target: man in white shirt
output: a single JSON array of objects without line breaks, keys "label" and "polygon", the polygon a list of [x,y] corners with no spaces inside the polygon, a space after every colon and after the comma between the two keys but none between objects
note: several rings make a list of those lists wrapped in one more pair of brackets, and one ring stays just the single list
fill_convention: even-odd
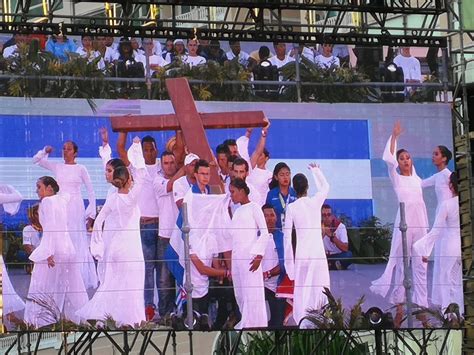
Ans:
[{"label": "man in white shirt", "polygon": [[197,54],[199,43],[197,39],[190,39],[188,42],[188,55],[183,56],[182,59],[183,63],[185,63],[191,66],[191,67],[194,66],[206,63],[206,59],[204,57],[200,56]]},{"label": "man in white shirt", "polygon": [[172,190],[173,185],[175,181],[184,175],[184,167],[177,169],[175,156],[170,152],[166,151],[162,153],[160,160],[161,162],[161,172],[156,175],[153,182],[153,185],[158,206],[160,218],[157,246],[157,264],[156,269],[158,280],[157,284],[159,301],[158,308],[160,319],[164,325],[174,309],[175,294],[175,280],[165,261],[165,252],[169,244],[172,233],[176,226],[176,222],[178,215],[178,209],[174,201]]},{"label": "man in white shirt", "polygon": [[290,56],[286,54],[286,44],[282,42],[274,42],[274,48],[276,55],[270,58],[269,59],[270,63],[275,66],[279,69],[285,65],[290,62],[295,61],[295,59]]},{"label": "man in white shirt", "polygon": [[[395,57],[393,61],[397,66],[402,68],[404,76],[404,83],[420,83],[422,79],[420,61],[410,54],[410,47],[400,47],[400,54]],[[407,93],[410,93],[416,90],[416,88],[410,87],[406,87]]]},{"label": "man in white shirt", "polygon": [[[158,152],[154,138],[150,136],[145,136],[141,141],[143,154],[147,172],[138,201],[141,216],[140,221],[140,231],[142,244],[142,248],[145,262],[145,282],[144,289],[145,311],[147,320],[151,320],[154,318],[156,309],[154,301],[155,280],[157,285],[159,282],[159,276],[157,272],[155,279],[155,270],[158,266],[158,235],[159,209],[154,189],[153,182],[159,171],[159,165],[157,162],[157,156]],[[120,157],[127,167],[131,167],[133,177],[133,165],[130,161],[125,147],[127,134],[120,131],[117,143],[117,149]]]},{"label": "man in white shirt", "polygon": [[190,188],[196,183],[196,179],[194,173],[194,169],[197,162],[200,158],[196,154],[190,153],[185,157],[184,163],[184,167],[185,175],[174,181],[173,186],[173,196],[174,200],[179,210],[182,206],[184,197]]},{"label": "man in white shirt", "polygon": [[264,205],[266,196],[261,196],[257,188],[256,188],[246,180],[249,175],[249,164],[245,159],[241,158],[234,159],[233,168],[233,178],[239,178],[245,180],[250,191],[249,197],[250,201],[257,203],[260,207]]},{"label": "man in white shirt", "polygon": [[349,250],[349,244],[346,226],[336,218],[332,213],[332,209],[330,205],[324,204],[321,211],[322,219],[322,231],[323,241],[330,269],[345,270],[351,263],[352,254]]},{"label": "man in white shirt", "polygon": [[339,58],[334,56],[332,52],[333,50],[333,45],[328,43],[324,43],[322,46],[322,52],[321,54],[316,56],[315,59],[315,64],[321,68],[324,69],[330,69],[336,67],[340,67],[340,62]]},{"label": "man in white shirt", "polygon": [[15,38],[15,44],[7,47],[3,50],[3,57],[6,59],[13,57],[18,55],[18,45],[22,43],[27,43],[28,41],[28,36],[26,35],[21,34],[17,34],[13,37]]},{"label": "man in white shirt", "polygon": [[226,53],[227,58],[228,60],[232,60],[237,57],[238,57],[238,62],[245,67],[248,67],[250,58],[249,54],[241,50],[240,41],[229,41],[229,45],[231,50]]}]

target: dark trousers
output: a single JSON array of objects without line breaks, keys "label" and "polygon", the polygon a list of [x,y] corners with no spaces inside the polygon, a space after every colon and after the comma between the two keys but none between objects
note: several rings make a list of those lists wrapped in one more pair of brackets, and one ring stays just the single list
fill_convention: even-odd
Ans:
[{"label": "dark trousers", "polygon": [[159,300],[158,307],[159,315],[162,317],[174,311],[175,305],[176,291],[175,286],[176,282],[174,277],[170,271],[165,260],[165,252],[169,244],[169,239],[165,238],[159,237],[157,243],[157,258],[156,269],[158,281],[157,283]]},{"label": "dark trousers", "polygon": [[275,297],[275,293],[269,289],[265,287],[265,298],[269,305],[270,313],[270,319],[268,323],[268,327],[272,329],[278,329],[283,327],[284,317],[285,319],[286,299],[284,298],[279,298]]},{"label": "dark trousers", "polygon": [[352,265],[352,261],[351,259],[353,255],[352,254],[350,251],[346,251],[348,252],[343,252],[336,254],[332,254],[327,257],[329,263],[333,263],[338,260],[344,268],[347,268],[351,263]]}]

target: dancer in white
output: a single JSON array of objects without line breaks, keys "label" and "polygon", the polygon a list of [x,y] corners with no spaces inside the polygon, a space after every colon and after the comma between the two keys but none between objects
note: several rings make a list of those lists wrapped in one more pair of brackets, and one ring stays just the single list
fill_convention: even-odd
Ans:
[{"label": "dancer in white", "polygon": [[[114,169],[112,184],[118,188],[118,192],[109,196],[105,204],[96,219],[91,244],[91,251],[95,258],[106,263],[104,279],[92,299],[76,313],[84,319],[92,319],[103,321],[109,316],[114,320],[118,326],[139,326],[145,319],[145,308],[143,301],[145,267],[140,234],[140,211],[138,205],[138,199],[141,192],[146,170],[140,143],[136,137],[133,146],[134,175],[135,179],[132,186],[131,175],[126,167],[118,167]],[[106,227],[111,229],[103,231],[101,226],[105,223]],[[108,239],[103,239],[106,234]]]},{"label": "dancer in white", "polygon": [[[232,245],[232,277],[234,284],[234,292],[242,317],[240,321],[235,327],[237,329],[267,327],[268,321],[265,303],[265,296],[263,274],[261,263],[268,242],[270,238],[263,213],[260,206],[254,202],[250,202],[248,195],[250,192],[246,184],[242,179],[236,178],[231,182],[230,187],[231,198],[234,203],[240,203],[241,207],[236,210],[231,223]],[[260,231],[260,236],[258,236],[258,231]]]},{"label": "dancer in white", "polygon": [[[284,244],[285,268],[289,278],[294,281],[293,310],[293,317],[296,323],[302,328],[306,327],[305,322],[301,322],[309,309],[319,309],[327,303],[327,298],[323,293],[324,287],[330,288],[330,279],[328,265],[322,237],[321,224],[321,215],[315,212],[320,210],[329,192],[329,185],[317,164],[313,163],[309,166],[318,190],[313,197],[307,197],[308,181],[304,174],[298,174],[293,177],[293,187],[297,194],[298,199],[287,207],[284,229]],[[292,247],[292,229],[294,225],[296,232],[297,244],[295,254]]]},{"label": "dancer in white", "polygon": [[[447,167],[449,162],[452,157],[452,153],[447,147],[440,145],[435,148],[432,155],[432,163],[437,167],[438,172],[430,177],[422,181],[422,188],[434,186],[437,199],[437,204],[436,213],[438,213],[441,205],[444,201],[452,199],[452,194],[449,183],[451,172]],[[443,260],[442,255],[445,255],[445,248],[441,245],[442,241],[440,238],[439,242],[436,242],[433,249],[433,269],[432,296],[431,300],[433,304],[441,305],[441,299],[437,298],[439,294],[436,289],[440,287],[442,281],[440,278],[444,271],[440,269],[443,267]]]},{"label": "dancer in white", "polygon": [[[5,318],[13,321],[16,317],[13,316],[14,313],[21,311],[25,308],[25,303],[17,294],[10,280],[2,255],[0,255],[2,278],[2,282],[3,290],[2,294],[3,300],[3,314]],[[0,184],[0,205],[10,214],[14,214],[18,211],[20,204],[23,199],[22,195],[15,189],[12,186]]]},{"label": "dancer in white", "polygon": [[[76,159],[78,151],[77,145],[71,141],[66,141],[63,146],[63,155],[64,163],[49,161],[48,156],[53,150],[51,146],[46,146],[33,157],[33,162],[44,168],[53,172],[60,187],[62,193],[66,193],[70,195],[70,199],[67,205],[67,227],[77,253],[81,267],[81,272],[84,283],[87,289],[97,287],[98,281],[95,265],[89,250],[90,241],[86,231],[86,225],[91,226],[96,214],[96,202],[93,188],[89,174],[85,166],[76,163]],[[88,194],[89,206],[85,209],[81,192],[82,185],[85,185]]]},{"label": "dancer in white", "polygon": [[[426,208],[423,198],[421,180],[417,174],[409,152],[404,149],[397,150],[397,140],[402,132],[401,122],[396,122],[383,154],[383,160],[387,163],[389,175],[399,202],[404,202],[407,227],[408,256],[411,257],[413,244],[420,239],[427,233],[428,221]],[[394,224],[389,260],[382,276],[378,279],[372,282],[371,291],[385,297],[389,294],[389,289],[393,286],[392,290],[389,296],[389,301],[397,307],[395,321],[395,326],[399,327],[403,318],[403,304],[405,300],[405,289],[403,285],[404,275],[402,237],[399,229],[400,221],[400,211],[398,211]],[[413,280],[414,290],[412,300],[415,304],[428,307],[426,293],[422,292],[422,287],[416,286],[426,285],[426,262],[420,267],[413,267],[419,272],[413,273]],[[396,170],[398,166],[400,173]]]},{"label": "dancer in white", "polygon": [[432,300],[436,300],[436,304],[441,305],[443,311],[451,303],[457,303],[461,310],[464,309],[463,302],[462,280],[461,247],[458,186],[456,173],[451,173],[450,178],[449,186],[451,193],[451,198],[442,201],[439,206],[433,227],[427,235],[414,244],[414,249],[418,255],[423,256],[426,261],[436,243],[442,253],[433,262],[442,264],[437,267],[439,275],[434,275],[434,279],[439,283],[433,286]]},{"label": "dancer in white", "polygon": [[51,177],[45,176],[38,179],[37,184],[37,194],[41,201],[39,209],[39,220],[43,230],[43,234],[40,244],[29,257],[35,264],[32,274],[27,300],[24,319],[26,323],[37,328],[61,321],[62,315],[66,319],[80,324],[81,319],[74,313],[87,302],[88,298],[80,272],[80,267],[74,246],[67,230],[67,207],[70,197],[66,194],[57,194],[59,190],[58,183]]}]

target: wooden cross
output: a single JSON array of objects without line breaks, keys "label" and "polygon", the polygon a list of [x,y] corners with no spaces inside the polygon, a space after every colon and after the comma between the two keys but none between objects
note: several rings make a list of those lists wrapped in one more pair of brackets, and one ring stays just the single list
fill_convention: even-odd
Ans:
[{"label": "wooden cross", "polygon": [[[261,111],[225,112],[213,113],[198,113],[188,82],[186,78],[175,78],[173,79],[166,79],[166,84],[175,114],[152,115],[137,115],[115,116],[111,117],[112,128],[114,132],[162,131],[169,130],[182,130],[185,142],[189,152],[197,154],[201,159],[212,160],[214,156],[210,147],[204,129],[263,127],[265,124],[264,120],[265,114]],[[216,166],[211,166],[211,175],[210,186],[220,186],[221,182]]]}]

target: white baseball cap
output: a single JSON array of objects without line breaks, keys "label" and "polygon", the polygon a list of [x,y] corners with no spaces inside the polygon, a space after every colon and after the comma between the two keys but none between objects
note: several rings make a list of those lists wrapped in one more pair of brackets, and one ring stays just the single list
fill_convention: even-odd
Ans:
[{"label": "white baseball cap", "polygon": [[192,163],[194,160],[198,160],[200,159],[199,156],[193,153],[188,153],[190,154],[186,155],[184,162],[184,165],[188,165]]}]

